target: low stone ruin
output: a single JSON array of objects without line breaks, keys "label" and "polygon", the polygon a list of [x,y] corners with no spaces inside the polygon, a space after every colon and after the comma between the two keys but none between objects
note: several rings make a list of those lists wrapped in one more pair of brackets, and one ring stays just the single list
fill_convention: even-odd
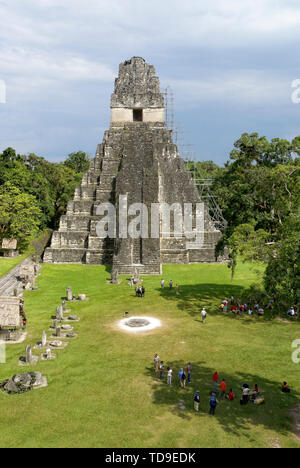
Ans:
[{"label": "low stone ruin", "polygon": [[26,319],[25,307],[24,306],[24,301],[21,297],[7,296],[0,296],[0,339],[9,343],[18,343],[22,342],[26,338],[25,334],[22,334],[21,325],[22,319]]},{"label": "low stone ruin", "polygon": [[3,238],[2,243],[3,256],[6,257],[15,257],[19,256],[19,253],[17,249],[17,243],[18,243],[17,239],[11,239]]},{"label": "low stone ruin", "polygon": [[10,395],[13,395],[25,393],[35,388],[41,388],[47,386],[47,378],[43,376],[40,372],[29,372],[31,373],[20,374],[16,374],[10,379],[5,380],[4,382],[0,383],[0,391],[1,391]]},{"label": "low stone ruin", "polygon": [[41,359],[44,361],[48,361],[56,359],[56,355],[52,354],[51,348],[47,348],[45,352],[41,355]]},{"label": "low stone ruin", "polygon": [[28,365],[33,365],[37,364],[39,358],[37,357],[39,356],[34,356],[32,353],[32,349],[30,345],[26,346],[25,356],[20,357],[19,361],[19,365],[21,366]]},{"label": "low stone ruin", "polygon": [[90,299],[84,294],[79,294],[77,298],[76,295],[74,295],[72,291],[72,287],[70,286],[68,286],[66,293],[66,297],[68,302],[81,301],[87,301]]},{"label": "low stone ruin", "polygon": [[31,263],[24,263],[20,265],[19,272],[19,279],[21,280],[23,287],[23,289],[28,290],[36,290],[38,289],[35,284],[35,279],[39,272],[41,267],[39,264]]}]

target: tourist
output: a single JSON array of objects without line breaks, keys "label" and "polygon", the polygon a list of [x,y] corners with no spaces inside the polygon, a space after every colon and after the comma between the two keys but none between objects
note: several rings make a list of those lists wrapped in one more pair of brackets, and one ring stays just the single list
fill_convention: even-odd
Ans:
[{"label": "tourist", "polygon": [[133,286],[134,284],[134,279],[133,275],[130,279],[130,286]]},{"label": "tourist", "polygon": [[224,303],[221,303],[220,307],[219,307],[221,311],[223,311],[225,306],[224,307]]},{"label": "tourist", "polygon": [[199,411],[200,397],[199,393],[201,392],[198,389],[194,395],[194,409],[197,413]]},{"label": "tourist", "polygon": [[145,296],[145,289],[144,285],[141,289],[141,297],[144,298]]},{"label": "tourist", "polygon": [[253,403],[255,401],[259,393],[258,385],[256,384],[255,383],[254,389],[249,393],[250,399]]},{"label": "tourist", "polygon": [[206,323],[207,313],[204,307],[201,312],[202,319],[202,323],[204,324]]},{"label": "tourist", "polygon": [[248,385],[246,384],[244,384],[242,388],[242,397],[241,404],[246,405],[247,405],[249,400],[249,396],[250,390]]},{"label": "tourist", "polygon": [[175,292],[177,296],[179,293],[179,287],[177,283],[175,286]]},{"label": "tourist", "polygon": [[234,305],[235,301],[235,300],[234,296],[231,296],[231,305]]},{"label": "tourist", "polygon": [[221,401],[225,396],[226,394],[227,386],[225,380],[223,379],[220,385],[221,389],[221,393],[220,397]]},{"label": "tourist", "polygon": [[229,392],[226,396],[226,397],[229,401],[233,401],[235,399],[235,395],[232,389],[231,388]]},{"label": "tourist", "polygon": [[178,379],[179,377],[180,384],[182,388],[185,388],[186,380],[186,375],[183,369],[184,368],[181,368],[178,374]]},{"label": "tourist", "polygon": [[163,380],[164,370],[164,364],[162,360],[159,366],[160,380]]},{"label": "tourist", "polygon": [[174,281],[170,280],[169,285],[169,290],[172,290],[173,286],[173,282]]},{"label": "tourist", "polygon": [[228,307],[228,302],[226,299],[223,301],[224,307],[223,308],[223,312],[225,312],[226,314]]},{"label": "tourist", "polygon": [[291,391],[289,387],[288,386],[287,382],[283,382],[282,387],[282,392],[285,393],[290,393]]},{"label": "tourist", "polygon": [[248,313],[249,316],[253,315],[253,312],[251,308],[249,308]]},{"label": "tourist", "polygon": [[217,371],[213,374],[213,379],[214,389],[215,393],[217,391],[218,377],[218,373]]},{"label": "tourist", "polygon": [[236,313],[236,306],[233,304],[231,307],[231,311],[234,313]]},{"label": "tourist", "polygon": [[214,394],[212,394],[209,401],[210,401],[210,407],[209,414],[211,415],[215,415],[216,405],[217,407],[218,401],[216,398],[216,395]]},{"label": "tourist", "polygon": [[161,289],[164,289],[164,286],[165,282],[163,278],[161,281]]},{"label": "tourist", "polygon": [[172,370],[169,366],[167,369],[167,384],[170,385],[172,384],[173,371]]},{"label": "tourist", "polygon": [[154,359],[154,368],[157,373],[159,365],[160,359],[160,358],[158,354],[155,354]]},{"label": "tourist", "polygon": [[258,316],[264,316],[264,310],[261,306],[258,310]]},{"label": "tourist", "polygon": [[24,331],[27,327],[27,320],[25,317],[23,320],[22,328]]},{"label": "tourist", "polygon": [[187,365],[186,371],[187,373],[187,382],[190,383],[191,383],[191,365],[190,361]]},{"label": "tourist", "polygon": [[292,307],[288,310],[287,315],[288,315],[292,317],[296,316],[295,315],[295,312],[294,307]]}]

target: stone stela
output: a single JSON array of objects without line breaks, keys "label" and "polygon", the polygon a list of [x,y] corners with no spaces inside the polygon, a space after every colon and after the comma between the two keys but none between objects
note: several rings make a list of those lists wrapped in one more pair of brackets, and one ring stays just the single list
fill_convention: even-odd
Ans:
[{"label": "stone stela", "polygon": [[172,131],[166,127],[164,97],[160,90],[160,83],[153,66],[146,63],[143,58],[134,57],[120,65],[119,72],[111,99],[111,120],[110,129],[105,132],[103,142],[98,146],[95,157],[91,162],[89,170],[83,177],[81,186],[76,188],[73,201],[69,201],[66,215],[61,217],[59,230],[53,233],[51,247],[46,249],[43,257],[44,263],[81,263],[98,265],[103,264],[112,265],[112,271],[121,274],[160,274],[162,264],[185,264],[203,262],[215,262],[215,247],[222,233],[215,228],[207,209],[204,210],[204,241],[199,249],[190,250],[186,248],[187,237],[177,238],[172,235],[165,237],[161,226],[158,238],[121,238],[119,226],[117,224],[117,237],[104,239],[97,236],[97,223],[103,218],[96,213],[100,204],[111,202],[118,211],[120,197],[127,196],[128,206],[134,203],[143,203],[151,212],[151,205],[155,203],[178,204],[182,206],[186,203],[196,204],[201,203],[200,196],[172,138]]},{"label": "stone stela", "polygon": [[2,242],[3,256],[6,257],[15,257],[19,255],[19,253],[17,250],[17,239],[11,239],[3,238]]}]

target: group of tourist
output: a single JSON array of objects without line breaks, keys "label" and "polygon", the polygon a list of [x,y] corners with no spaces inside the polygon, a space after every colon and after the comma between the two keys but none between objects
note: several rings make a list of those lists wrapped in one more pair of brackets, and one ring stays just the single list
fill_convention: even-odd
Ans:
[{"label": "group of tourist", "polygon": [[[236,396],[232,388],[228,387],[225,379],[220,379],[217,371],[212,375],[213,389],[209,395],[209,415],[215,415],[217,406],[222,400],[235,401]],[[240,405],[246,405],[251,402],[257,405],[264,403],[264,396],[260,393],[258,385],[256,383],[251,390],[249,383],[244,383],[241,388]],[[154,354],[154,370],[156,375],[158,375],[160,380],[163,381],[166,371],[166,377],[167,385],[172,385],[173,375],[173,369],[169,366],[165,368],[164,361],[160,360],[159,354]],[[181,388],[185,388],[187,383],[191,383],[192,367],[190,362],[186,364],[186,368],[180,368],[177,378]],[[200,390],[197,390],[193,396],[194,406],[194,410],[198,413],[200,402]],[[283,382],[282,387],[282,392],[286,393],[290,393],[290,389],[287,384],[287,382]]]},{"label": "group of tourist", "polygon": [[[169,290],[172,291],[174,287],[176,295],[180,294],[179,293],[179,288],[178,284],[175,284],[175,288],[174,285],[172,278],[169,282]],[[164,289],[165,287],[165,281],[163,278],[161,281],[161,289]]]},{"label": "group of tourist", "polygon": [[[130,279],[129,285],[131,286],[135,286],[136,297],[145,297],[145,287],[140,285],[142,281],[138,278],[139,279],[136,279],[132,276]],[[175,283],[175,287],[172,279],[171,279],[168,286],[170,291],[175,290],[175,294],[179,296],[179,285]],[[165,289],[165,281],[163,278],[161,281],[161,289]]]},{"label": "group of tourist", "polygon": [[[220,310],[224,312],[228,311],[230,306],[231,312],[237,315],[241,315],[246,314],[250,316],[256,313],[260,317],[264,316],[265,311],[263,307],[259,303],[257,300],[253,301],[250,301],[250,304],[244,303],[239,298],[237,299],[233,296],[231,296],[230,305],[227,299],[224,299],[220,306]],[[287,316],[293,317],[298,316],[293,305],[287,312]],[[265,309],[272,309],[274,305],[274,299],[271,299]]]},{"label": "group of tourist", "polygon": [[260,306],[258,302],[256,300],[255,302],[250,304],[244,303],[239,298],[237,299],[236,300],[234,296],[231,296],[230,303],[230,305],[227,299],[224,299],[220,306],[220,310],[224,312],[228,312],[230,306],[230,311],[236,315],[241,315],[246,314],[250,316],[255,312],[260,316],[264,316],[264,309]]},{"label": "group of tourist", "polygon": [[[167,382],[168,385],[172,385],[173,376],[173,372],[172,368],[168,366],[165,370],[165,368],[164,361],[160,360],[159,354],[155,354],[154,359],[154,369],[156,374],[159,375],[160,380],[163,380],[165,372],[166,370]],[[182,368],[180,370],[178,374],[178,379],[181,387],[185,389],[186,383],[191,383],[191,363],[187,363],[186,369]]]},{"label": "group of tourist", "polygon": [[136,295],[136,297],[139,297],[144,298],[145,296],[145,288],[146,287],[137,285],[135,289]]}]

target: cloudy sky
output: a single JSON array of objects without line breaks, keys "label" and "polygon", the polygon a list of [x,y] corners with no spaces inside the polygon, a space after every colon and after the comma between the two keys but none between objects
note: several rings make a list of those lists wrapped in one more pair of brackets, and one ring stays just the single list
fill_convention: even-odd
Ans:
[{"label": "cloudy sky", "polygon": [[[96,145],[103,139],[103,133],[109,126],[109,103],[119,63],[134,56],[141,56],[154,65],[163,88],[170,86],[174,92],[176,125],[180,129],[179,142],[188,145],[183,149],[195,151],[195,159],[204,160],[211,159],[220,164],[226,161],[234,142],[242,133],[255,131],[270,138],[277,137],[290,139],[300,134],[300,105],[292,102],[292,82],[300,77],[299,41],[300,37],[300,0],[168,0],[57,0],[0,0],[0,151],[9,146],[24,154],[32,152],[54,161],[64,160],[69,153],[81,149],[94,156]],[[4,82],[6,87],[6,103],[1,103],[4,99]]]}]

